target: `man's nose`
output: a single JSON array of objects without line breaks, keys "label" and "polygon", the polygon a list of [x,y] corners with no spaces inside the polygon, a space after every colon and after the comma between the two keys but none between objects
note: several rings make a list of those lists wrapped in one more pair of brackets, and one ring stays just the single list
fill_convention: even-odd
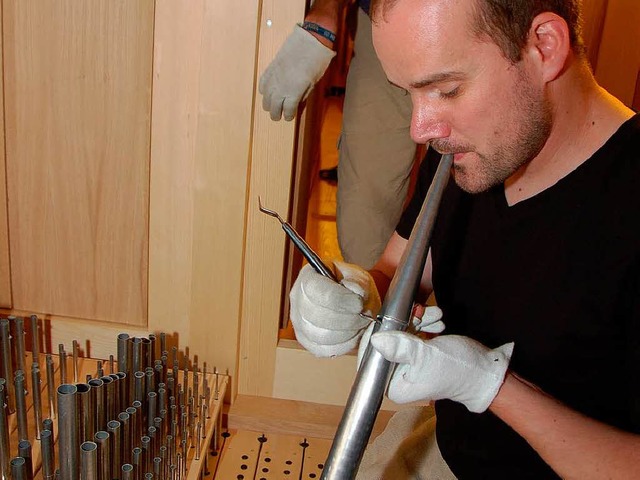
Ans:
[{"label": "man's nose", "polygon": [[449,137],[451,132],[450,123],[446,121],[443,114],[429,105],[417,102],[414,102],[410,131],[411,137],[417,144],[425,144],[434,139]]}]

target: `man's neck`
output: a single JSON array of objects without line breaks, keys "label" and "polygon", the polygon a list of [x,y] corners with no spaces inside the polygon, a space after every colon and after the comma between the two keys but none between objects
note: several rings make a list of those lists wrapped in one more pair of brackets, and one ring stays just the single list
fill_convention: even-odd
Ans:
[{"label": "man's neck", "polygon": [[633,115],[632,111],[598,85],[588,71],[577,69],[572,72],[567,72],[566,75],[574,75],[573,80],[566,77],[551,87],[550,95],[554,109],[553,127],[549,137],[543,148],[533,160],[522,167],[505,182],[505,194],[508,204],[512,205],[532,197],[553,185],[570,173],[592,156],[615,132],[621,125]]}]

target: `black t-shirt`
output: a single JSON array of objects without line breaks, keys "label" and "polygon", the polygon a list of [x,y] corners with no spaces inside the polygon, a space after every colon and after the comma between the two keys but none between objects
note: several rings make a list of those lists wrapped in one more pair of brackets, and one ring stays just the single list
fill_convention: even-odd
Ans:
[{"label": "black t-shirt", "polygon": [[[433,282],[436,298],[445,315],[446,333],[467,335],[493,348],[514,340],[515,346],[511,364],[512,370],[579,412],[628,431],[640,433],[640,222],[640,113],[625,123],[592,157],[551,187],[533,197],[508,207],[502,185],[478,195],[467,194],[450,181],[444,194],[432,238]],[[473,414],[460,404],[447,400],[436,402],[438,443],[445,459],[458,478],[484,478],[535,479],[558,478],[523,438],[491,413]],[[431,153],[423,162],[415,195],[396,229],[399,234],[407,239],[439,159]]]}]

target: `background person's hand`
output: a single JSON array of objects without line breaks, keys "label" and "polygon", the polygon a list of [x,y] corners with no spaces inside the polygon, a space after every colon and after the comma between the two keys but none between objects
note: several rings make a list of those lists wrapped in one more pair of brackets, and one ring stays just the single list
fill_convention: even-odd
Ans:
[{"label": "background person's hand", "polygon": [[290,316],[298,341],[314,355],[322,357],[341,355],[355,348],[364,330],[372,321],[360,315],[361,313],[374,318],[381,306],[380,298],[374,282],[368,272],[356,265],[340,262],[333,262],[340,284],[317,273],[309,264],[303,267],[290,292]]},{"label": "background person's hand", "polygon": [[279,120],[284,113],[285,120],[291,120],[295,118],[297,112],[298,104],[305,99],[315,84],[323,75],[336,53],[324,45],[309,32],[296,25],[293,32],[287,38],[273,60],[260,77],[259,84],[259,91],[263,96],[263,110],[270,112],[271,120]]},{"label": "background person's hand", "polygon": [[419,400],[429,401],[443,399],[449,399],[462,403],[472,412],[480,413],[487,409],[497,394],[503,382],[511,357],[514,344],[509,343],[492,350],[468,337],[453,335],[442,335],[430,340],[423,340],[416,336],[405,332],[381,332],[373,335],[370,340],[372,347],[379,351],[387,360],[398,364],[393,373],[388,387],[387,396],[396,403],[407,403]]}]

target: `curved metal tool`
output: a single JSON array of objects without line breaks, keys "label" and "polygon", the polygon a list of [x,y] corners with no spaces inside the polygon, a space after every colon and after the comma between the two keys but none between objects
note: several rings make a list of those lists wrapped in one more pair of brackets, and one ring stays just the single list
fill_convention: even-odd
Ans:
[{"label": "curved metal tool", "polygon": [[[263,206],[261,202],[260,196],[258,196],[259,209],[262,212],[273,217],[277,218],[280,222],[284,231],[303,255],[316,271],[322,275],[332,279],[337,283],[339,282],[332,270],[328,267],[299,234],[295,230],[290,224],[282,219],[278,213]],[[364,318],[370,321],[379,322],[379,320],[363,313],[360,313],[360,317]]]},{"label": "curved metal tool", "polygon": [[306,242],[293,228],[289,223],[283,220],[277,212],[264,208],[258,195],[259,208],[261,212],[274,217],[278,219],[281,224],[284,231],[303,255],[316,271],[322,275],[330,278],[337,282],[337,279],[332,271],[311,248]]}]

